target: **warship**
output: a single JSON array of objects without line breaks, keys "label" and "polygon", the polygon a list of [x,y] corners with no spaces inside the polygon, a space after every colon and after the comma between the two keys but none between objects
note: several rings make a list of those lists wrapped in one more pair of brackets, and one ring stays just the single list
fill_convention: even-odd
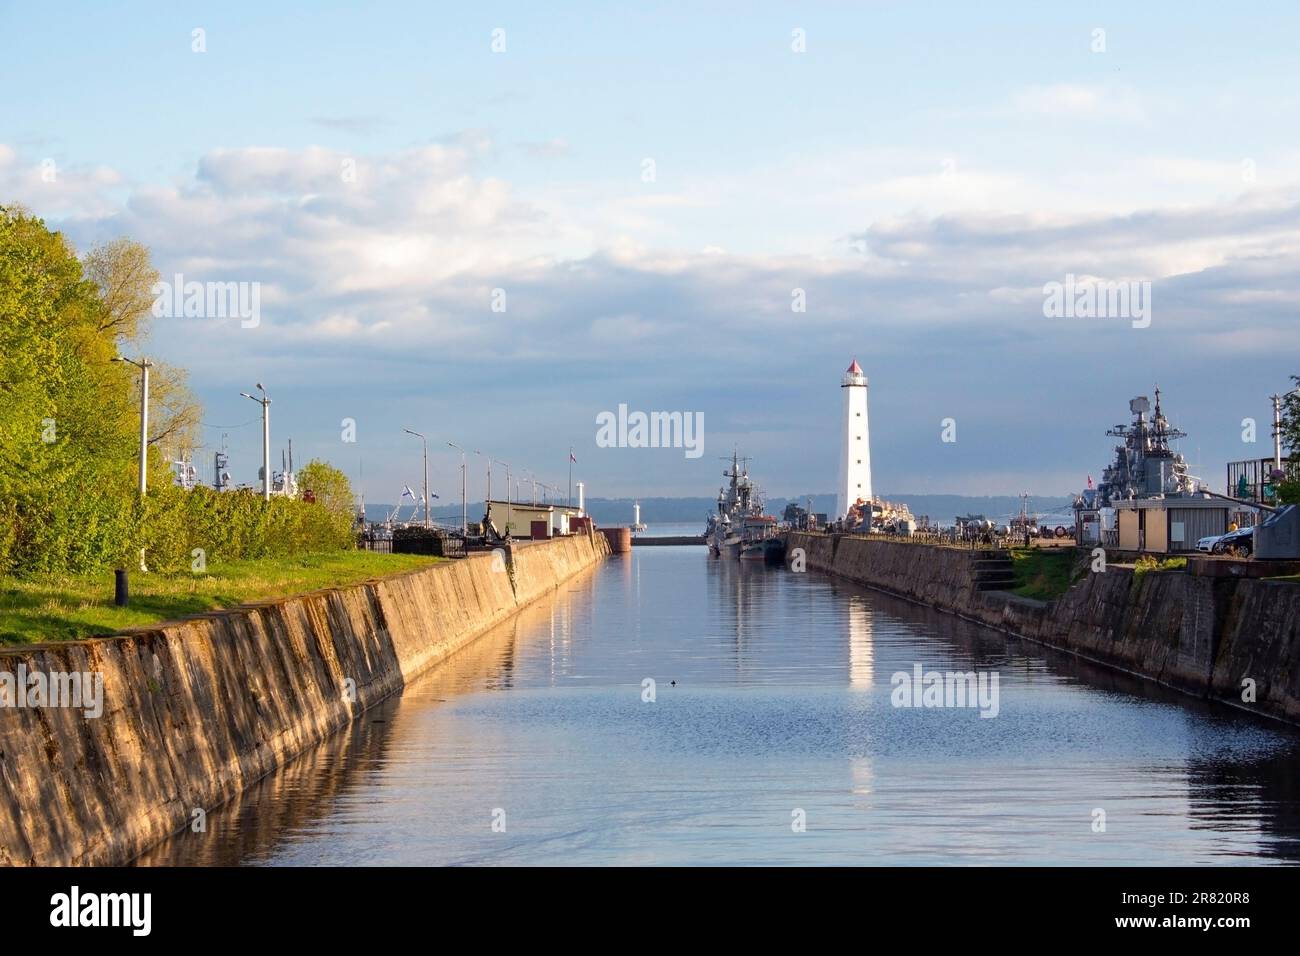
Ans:
[{"label": "warship", "polygon": [[1169,446],[1171,441],[1186,437],[1186,433],[1171,426],[1165,417],[1161,405],[1161,389],[1154,389],[1154,410],[1146,396],[1136,397],[1128,403],[1134,420],[1128,425],[1118,424],[1107,431],[1107,435],[1123,439],[1123,444],[1115,445],[1115,460],[1104,469],[1097,490],[1101,506],[1108,506],[1114,501],[1132,498],[1189,493],[1195,490],[1194,481],[1188,474],[1185,458]]},{"label": "warship", "polygon": [[709,514],[704,536],[713,556],[751,560],[780,561],[784,543],[777,533],[777,518],[763,513],[763,505],[747,472],[748,458],[741,459],[736,451],[732,456],[730,469],[723,472],[723,476],[729,479],[729,485],[719,489],[716,512]]},{"label": "warship", "polygon": [[1123,440],[1114,446],[1114,460],[1104,467],[1100,480],[1095,485],[1090,475],[1086,487],[1074,501],[1076,539],[1082,544],[1101,540],[1102,532],[1112,529],[1114,504],[1121,501],[1154,497],[1191,495],[1199,490],[1200,482],[1188,473],[1188,465],[1183,455],[1172,448],[1170,443],[1187,436],[1185,432],[1171,426],[1162,409],[1160,388],[1156,386],[1154,408],[1148,396],[1137,396],[1128,403],[1132,421],[1127,424],[1118,424],[1107,430],[1106,435]]}]

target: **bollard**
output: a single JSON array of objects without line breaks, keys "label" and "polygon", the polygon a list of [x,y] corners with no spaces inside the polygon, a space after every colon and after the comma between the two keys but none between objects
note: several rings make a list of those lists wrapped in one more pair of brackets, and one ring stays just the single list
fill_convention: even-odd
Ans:
[{"label": "bollard", "polygon": [[128,574],[127,570],[119,568],[115,570],[115,591],[114,604],[119,607],[126,607],[129,601]]}]

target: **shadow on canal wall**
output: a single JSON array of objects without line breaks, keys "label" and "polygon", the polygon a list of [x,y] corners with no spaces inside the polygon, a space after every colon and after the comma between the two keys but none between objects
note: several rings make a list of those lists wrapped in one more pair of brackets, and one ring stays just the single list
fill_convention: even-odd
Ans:
[{"label": "shadow on canal wall", "polygon": [[[1153,571],[1138,575],[1130,568],[1108,566],[1104,573],[1089,573],[1059,599],[1047,602],[1028,600],[1005,592],[978,590],[974,563],[978,551],[897,541],[791,532],[786,547],[804,549],[806,566],[944,610],[1002,631],[1116,667],[1195,695],[1300,724],[1300,585],[1289,582]],[[1243,701],[1244,681],[1253,681],[1254,702]]]},{"label": "shadow on canal wall", "polygon": [[[533,602],[409,683],[402,694],[385,699],[337,732],[249,786],[208,816],[205,832],[193,832],[187,827],[133,859],[134,866],[235,866],[274,860],[274,850],[329,818],[339,801],[377,770],[415,745],[409,738],[412,712],[435,708],[480,688],[510,686],[522,637],[554,614],[554,597]],[[592,577],[589,570],[570,580],[582,580],[577,586],[566,585],[562,591],[580,592],[579,602],[589,597]]]},{"label": "shadow on canal wall", "polygon": [[9,673],[95,673],[103,677],[103,714],[94,718],[70,707],[0,707],[0,862],[9,865],[114,865],[124,863],[237,795],[258,780],[350,724],[356,716],[401,690],[406,683],[610,553],[606,538],[598,534],[516,544],[509,560],[487,553],[357,585],[217,611],[105,638],[3,649],[0,669]]}]

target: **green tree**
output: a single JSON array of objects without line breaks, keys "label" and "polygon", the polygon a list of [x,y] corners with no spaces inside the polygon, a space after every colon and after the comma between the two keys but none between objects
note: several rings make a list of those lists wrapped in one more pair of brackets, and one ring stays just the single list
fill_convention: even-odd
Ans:
[{"label": "green tree", "polygon": [[155,298],[154,288],[160,276],[152,264],[148,248],[123,237],[93,247],[85,256],[84,264],[87,277],[99,287],[103,308],[98,328],[111,339],[135,343],[145,331],[141,324],[149,314]]},{"label": "green tree", "polygon": [[157,362],[151,377],[149,491],[142,502],[137,493],[139,370],[114,361],[119,344],[138,344],[148,330],[145,294],[152,282],[147,250],[122,239],[89,255],[84,265],[66,239],[22,208],[0,206],[0,574],[135,567],[142,551],[150,571],[191,572],[197,548],[211,561],[333,551],[353,546],[351,490],[345,474],[323,462],[312,462],[302,472],[303,485],[315,492],[316,504],[277,497],[268,504],[252,492],[185,491],[172,485],[160,451],[184,452],[199,422],[198,404],[185,386],[184,371]]},{"label": "green tree", "polygon": [[[121,237],[90,249],[83,259],[86,276],[97,286],[102,309],[98,325],[99,332],[117,345],[141,346],[151,330],[152,309],[160,274],[152,264],[148,248],[127,238]],[[150,399],[150,444],[170,451],[178,457],[198,445],[201,406],[187,385],[187,375],[183,369],[152,359]]]},{"label": "green tree", "polygon": [[101,508],[97,521],[90,514],[107,495],[116,501],[118,484],[129,479],[136,420],[129,399],[131,381],[127,369],[110,361],[116,354],[113,342],[100,331],[106,312],[95,283],[87,279],[67,239],[21,208],[0,207],[0,505],[8,526],[0,539],[0,571],[15,564],[35,568],[79,567],[125,534],[126,507]]},{"label": "green tree", "polygon": [[1282,406],[1281,429],[1282,444],[1290,454],[1290,462],[1284,462],[1285,478],[1278,486],[1278,499],[1280,503],[1300,504],[1300,376],[1291,376],[1293,382],[1296,387],[1283,398]]},{"label": "green tree", "polygon": [[322,507],[345,527],[351,527],[356,515],[356,498],[345,473],[324,461],[313,459],[299,471],[297,478],[299,487],[304,497],[310,494],[318,507]]},{"label": "green tree", "polygon": [[202,406],[188,386],[186,370],[152,358],[153,365],[150,380],[150,445],[183,458],[185,452],[194,450],[199,444]]}]

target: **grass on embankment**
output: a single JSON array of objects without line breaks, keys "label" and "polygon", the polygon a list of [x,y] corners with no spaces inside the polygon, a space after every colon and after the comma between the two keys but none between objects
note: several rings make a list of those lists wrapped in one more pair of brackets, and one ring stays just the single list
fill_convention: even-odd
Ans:
[{"label": "grass on embankment", "polygon": [[23,578],[0,577],[0,644],[20,644],[112,634],[124,629],[258,600],[299,594],[325,588],[359,583],[373,577],[426,566],[443,559],[412,555],[396,555],[354,551],[271,559],[233,561],[210,567],[206,573],[153,574],[130,572],[130,606],[125,608],[114,607],[114,575],[112,571],[73,575],[42,575]]},{"label": "grass on embankment", "polygon": [[1187,557],[1169,557],[1161,559],[1150,555],[1140,555],[1134,563],[1134,573],[1136,578],[1151,571],[1185,571],[1187,567]]},{"label": "grass on embankment", "polygon": [[1057,598],[1064,594],[1075,581],[1074,567],[1078,558],[1076,548],[1017,548],[1010,551],[1016,583],[1011,592],[1020,596],[1045,601]]}]

